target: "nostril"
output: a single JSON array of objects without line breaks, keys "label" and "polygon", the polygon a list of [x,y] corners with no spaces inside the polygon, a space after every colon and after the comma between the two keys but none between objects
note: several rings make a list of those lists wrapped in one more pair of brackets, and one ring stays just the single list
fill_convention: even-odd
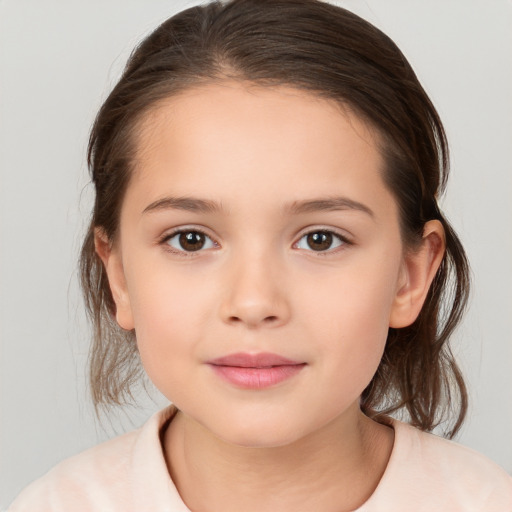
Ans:
[{"label": "nostril", "polygon": [[[278,317],[274,315],[269,316],[265,317],[261,320],[265,323],[273,323],[277,321]],[[232,323],[236,323],[243,322],[242,318],[241,318],[237,316],[230,316],[228,320]]]}]

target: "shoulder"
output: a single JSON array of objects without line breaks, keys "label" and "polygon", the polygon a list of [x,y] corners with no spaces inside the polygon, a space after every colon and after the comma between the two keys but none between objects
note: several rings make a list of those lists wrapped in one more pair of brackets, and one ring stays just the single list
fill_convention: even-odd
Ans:
[{"label": "shoulder", "polygon": [[93,500],[98,500],[103,493],[100,487],[110,487],[109,495],[122,494],[120,489],[129,465],[129,457],[138,434],[137,430],[101,444],[63,461],[47,473],[24,489],[12,505],[8,512],[18,512],[36,510],[36,504],[43,509],[56,510],[73,509],[77,502],[81,503],[85,510],[92,505]]},{"label": "shoulder", "polygon": [[412,506],[414,510],[429,510],[456,512],[482,511],[497,512],[512,510],[512,477],[496,464],[485,456],[467,447],[432,434],[423,432],[409,425],[393,420],[395,432],[395,445],[386,471],[377,490],[382,487],[382,494],[390,498],[395,494],[395,499],[406,507]]},{"label": "shoulder", "polygon": [[[96,511],[133,510],[141,489],[145,487],[149,489],[158,482],[161,491],[155,493],[155,500],[160,499],[162,492],[168,492],[170,480],[165,464],[159,436],[161,426],[169,420],[175,412],[171,407],[154,415],[142,428],[115,438],[61,462],[46,474],[28,486],[17,498],[8,510],[10,512],[28,512],[43,510],[58,512],[71,510],[83,512]],[[140,480],[146,477],[147,483]]]}]

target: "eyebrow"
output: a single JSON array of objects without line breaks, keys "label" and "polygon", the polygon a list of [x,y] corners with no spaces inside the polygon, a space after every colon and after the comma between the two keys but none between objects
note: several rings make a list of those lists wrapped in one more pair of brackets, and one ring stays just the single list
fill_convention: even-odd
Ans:
[{"label": "eyebrow", "polygon": [[[307,200],[295,201],[285,206],[285,212],[292,214],[310,213],[318,211],[329,211],[352,210],[360,211],[367,214],[373,218],[375,213],[367,206],[357,201],[344,197],[330,197]],[[143,214],[159,210],[174,209],[202,213],[217,213],[223,210],[222,204],[212,200],[189,197],[173,197],[169,196],[155,201],[149,205],[143,210]]]},{"label": "eyebrow", "polygon": [[188,197],[165,197],[154,202],[149,205],[143,210],[143,214],[155,211],[169,209],[175,209],[195,212],[204,213],[215,213],[220,211],[223,209],[221,204],[211,200]]},{"label": "eyebrow", "polygon": [[351,210],[360,211],[367,214],[373,218],[375,213],[367,206],[357,201],[344,197],[330,197],[328,198],[322,198],[300,201],[295,201],[285,208],[286,210],[293,214],[308,213],[319,211],[328,211]]}]

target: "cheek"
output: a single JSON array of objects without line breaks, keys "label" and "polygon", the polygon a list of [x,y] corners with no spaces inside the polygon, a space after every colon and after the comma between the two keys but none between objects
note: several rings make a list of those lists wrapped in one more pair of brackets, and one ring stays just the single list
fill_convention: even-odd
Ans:
[{"label": "cheek", "polygon": [[321,275],[317,274],[304,288],[305,292],[297,294],[301,300],[303,310],[314,310],[313,316],[322,320],[318,323],[327,330],[347,331],[347,333],[354,329],[361,332],[370,332],[375,328],[379,333],[383,329],[387,331],[391,310],[395,299],[400,268],[400,255],[392,257],[377,253],[360,258],[358,254],[334,271]]},{"label": "cheek", "polygon": [[377,322],[369,309],[365,310],[357,310],[352,307],[348,312],[338,313],[335,321],[326,312],[326,320],[325,325],[330,325],[330,329],[324,329],[320,338],[322,352],[317,362],[320,375],[324,376],[324,382],[320,385],[325,389],[329,389],[330,396],[327,411],[331,409],[333,415],[357,401],[374,376],[380,364],[386,342],[388,329],[385,321]]},{"label": "cheek", "polygon": [[138,348],[144,368],[155,385],[165,393],[160,384],[165,382],[166,388],[180,379],[180,375],[186,371],[187,364],[197,356],[196,350],[201,338],[200,326],[207,322],[207,316],[212,311],[211,302],[211,293],[204,283],[194,283],[194,278],[178,273],[160,272],[154,266],[152,270],[139,274],[145,278],[131,281],[130,295]]},{"label": "cheek", "polygon": [[136,329],[139,334],[151,333],[155,340],[160,339],[159,332],[166,339],[170,332],[176,332],[180,329],[187,329],[192,330],[197,320],[208,310],[205,306],[211,299],[211,293],[208,287],[208,281],[203,277],[180,266],[166,261],[166,257],[159,254],[146,258],[144,254],[139,258],[132,258],[128,266],[132,271],[127,276],[127,280],[131,305]]},{"label": "cheek", "polygon": [[322,286],[322,291],[303,299],[301,309],[308,312],[306,316],[311,320],[304,323],[303,329],[314,326],[315,330],[314,336],[323,352],[333,356],[325,359],[325,363],[333,374],[342,367],[345,375],[339,377],[350,382],[363,382],[363,389],[371,379],[379,364],[385,347],[389,326],[389,320],[394,300],[397,279],[399,268],[399,264],[389,265],[385,268],[375,265],[369,266],[351,267],[349,272],[341,272]]}]

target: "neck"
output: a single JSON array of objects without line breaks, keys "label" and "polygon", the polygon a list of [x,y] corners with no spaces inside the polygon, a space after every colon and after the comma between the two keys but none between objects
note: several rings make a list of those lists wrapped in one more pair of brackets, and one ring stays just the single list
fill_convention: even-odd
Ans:
[{"label": "neck", "polygon": [[163,442],[166,459],[171,476],[183,500],[190,509],[205,512],[222,510],[226,512],[245,510],[262,512],[279,510],[280,512],[321,510],[325,512],[337,512],[356,509],[369,498],[377,486],[389,459],[393,443],[393,430],[370,420],[355,407],[319,430],[285,446],[256,448],[234,445],[220,439],[185,414],[178,412],[164,434]]}]

